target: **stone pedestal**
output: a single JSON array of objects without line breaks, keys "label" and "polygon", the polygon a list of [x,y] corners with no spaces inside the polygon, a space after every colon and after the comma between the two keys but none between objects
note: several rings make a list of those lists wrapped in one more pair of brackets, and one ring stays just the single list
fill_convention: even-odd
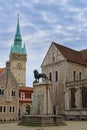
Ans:
[{"label": "stone pedestal", "polygon": [[21,124],[25,125],[34,126],[52,126],[65,125],[65,123],[63,121],[63,117],[62,116],[48,115],[23,115],[22,119]]},{"label": "stone pedestal", "polygon": [[29,125],[36,125],[41,126],[56,125],[62,125],[64,124],[63,119],[63,117],[62,116],[54,115],[53,114],[53,106],[51,100],[50,90],[52,86],[52,84],[48,82],[43,82],[41,83],[35,83],[33,87],[33,97],[32,108],[31,115],[23,115],[20,124]]},{"label": "stone pedestal", "polygon": [[44,82],[42,83],[37,83],[34,85],[33,92],[33,97],[32,108],[31,115],[52,115],[53,113],[53,108],[51,100],[50,91],[50,90],[52,86],[52,85],[53,84]]}]

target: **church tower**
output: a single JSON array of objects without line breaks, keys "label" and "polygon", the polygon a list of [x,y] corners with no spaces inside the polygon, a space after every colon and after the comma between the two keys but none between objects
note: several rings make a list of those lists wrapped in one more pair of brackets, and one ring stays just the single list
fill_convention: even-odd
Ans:
[{"label": "church tower", "polygon": [[26,86],[26,66],[27,56],[25,44],[22,43],[22,38],[20,32],[19,20],[19,16],[18,15],[17,26],[16,33],[14,38],[14,42],[12,46],[11,47],[10,56],[9,54],[10,66],[11,68],[10,69],[17,81],[19,87],[20,86]]}]

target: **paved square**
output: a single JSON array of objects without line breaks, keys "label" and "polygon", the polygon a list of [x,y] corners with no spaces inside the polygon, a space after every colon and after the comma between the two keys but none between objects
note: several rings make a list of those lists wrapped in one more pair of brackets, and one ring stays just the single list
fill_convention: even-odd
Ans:
[{"label": "paved square", "polygon": [[68,121],[64,122],[68,125],[64,126],[57,126],[53,127],[55,126],[43,127],[37,127],[23,126],[18,126],[17,123],[1,123],[0,126],[0,130],[87,130],[87,121]]}]

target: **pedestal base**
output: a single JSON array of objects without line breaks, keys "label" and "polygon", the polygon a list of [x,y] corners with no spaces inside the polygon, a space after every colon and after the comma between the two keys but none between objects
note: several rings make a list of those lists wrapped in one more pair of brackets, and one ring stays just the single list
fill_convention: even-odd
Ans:
[{"label": "pedestal base", "polygon": [[64,125],[63,118],[63,116],[49,115],[23,115],[22,118],[21,122],[19,123],[23,125],[36,126],[53,126]]}]

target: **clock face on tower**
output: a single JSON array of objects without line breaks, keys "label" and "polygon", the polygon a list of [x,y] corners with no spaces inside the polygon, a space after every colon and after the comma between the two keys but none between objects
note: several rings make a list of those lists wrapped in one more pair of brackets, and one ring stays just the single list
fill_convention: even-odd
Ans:
[{"label": "clock face on tower", "polygon": [[18,63],[18,68],[22,67],[21,66],[21,63]]}]

